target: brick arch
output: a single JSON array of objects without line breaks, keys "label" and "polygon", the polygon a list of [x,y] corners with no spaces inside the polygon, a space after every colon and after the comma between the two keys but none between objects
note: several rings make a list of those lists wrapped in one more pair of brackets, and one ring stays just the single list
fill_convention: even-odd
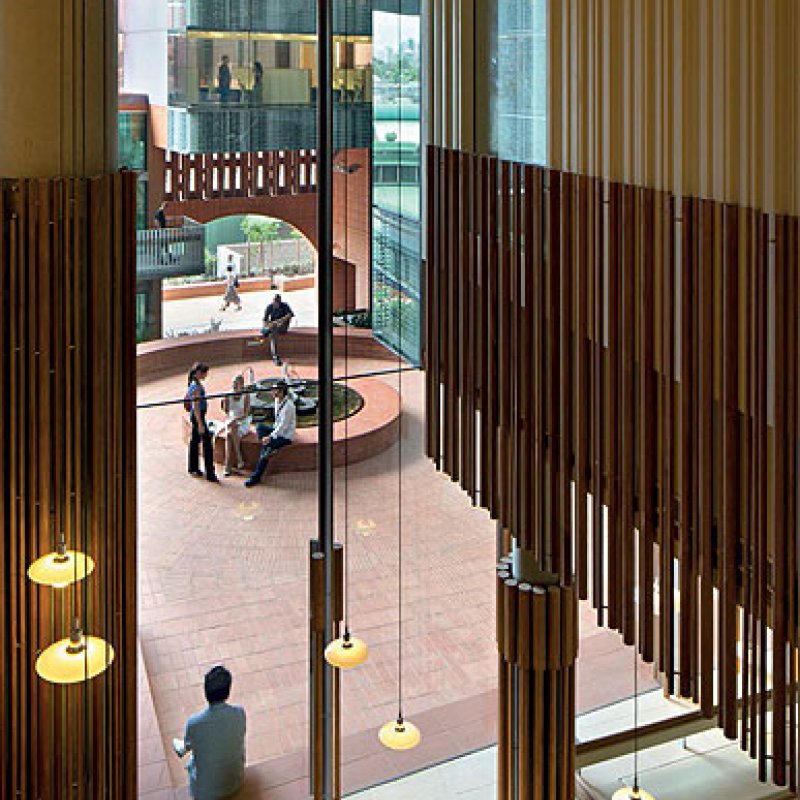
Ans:
[{"label": "brick arch", "polygon": [[257,215],[274,218],[290,224],[306,237],[316,250],[318,246],[316,212],[316,193],[289,195],[242,197],[228,197],[209,199],[198,199],[174,201],[167,201],[165,211],[168,216],[186,216],[198,222],[206,224],[223,217],[238,215]]},{"label": "brick arch", "polygon": [[[226,198],[167,201],[165,208],[167,216],[186,216],[198,222],[205,224],[224,217],[240,215],[257,215],[273,218],[290,224],[307,239],[314,249],[318,250],[315,192],[294,195],[254,197],[230,197]],[[334,274],[333,303],[335,309],[357,307],[357,269],[355,264],[334,255],[333,264]]]}]

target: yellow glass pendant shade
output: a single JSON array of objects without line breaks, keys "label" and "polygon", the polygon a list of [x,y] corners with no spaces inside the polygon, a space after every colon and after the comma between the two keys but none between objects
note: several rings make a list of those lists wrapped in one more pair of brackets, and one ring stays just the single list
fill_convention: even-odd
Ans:
[{"label": "yellow glass pendant shade", "polygon": [[356,667],[364,663],[368,658],[368,648],[364,641],[347,633],[342,637],[340,637],[329,643],[325,650],[325,658],[328,663],[335,667],[342,669],[348,669]]},{"label": "yellow glass pendant shade", "polygon": [[64,638],[46,648],[37,658],[35,668],[38,675],[48,682],[59,684],[74,684],[93,678],[107,669],[114,659],[114,648],[101,638],[83,635],[82,631],[77,626],[68,638]]},{"label": "yellow glass pendant shade", "polygon": [[63,588],[76,581],[82,580],[94,570],[94,561],[88,556],[78,551],[68,550],[60,543],[56,551],[48,554],[36,560],[29,568],[27,572],[28,576],[33,582],[55,588]]},{"label": "yellow glass pendant shade", "polygon": [[612,797],[612,800],[655,800],[652,794],[640,788],[624,787],[615,792]]},{"label": "yellow glass pendant shade", "polygon": [[393,750],[408,750],[414,748],[420,743],[421,737],[419,729],[413,723],[406,721],[401,717],[382,726],[379,733],[379,740],[386,747]]}]

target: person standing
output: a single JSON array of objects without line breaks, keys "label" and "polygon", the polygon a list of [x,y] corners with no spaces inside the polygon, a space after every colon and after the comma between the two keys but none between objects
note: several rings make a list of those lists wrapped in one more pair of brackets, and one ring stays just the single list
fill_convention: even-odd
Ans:
[{"label": "person standing", "polygon": [[251,102],[256,105],[263,105],[263,84],[264,72],[263,67],[260,61],[256,60],[253,66],[253,86],[251,94]]},{"label": "person standing", "polygon": [[190,717],[186,724],[184,739],[173,739],[173,748],[179,757],[191,753],[187,768],[189,775],[189,792],[193,800],[217,800],[230,796],[240,789],[244,781],[246,720],[245,710],[240,706],[228,703],[232,681],[231,673],[223,666],[215,666],[204,677],[204,692],[208,705],[206,709]]},{"label": "person standing", "polygon": [[245,486],[249,488],[259,483],[269,460],[278,450],[290,444],[295,434],[296,428],[296,410],[294,402],[289,395],[288,386],[284,381],[278,381],[272,389],[274,400],[274,425],[270,426],[260,422],[256,429],[257,434],[262,443],[262,448],[256,468],[252,474],[245,482]]},{"label": "person standing", "polygon": [[276,293],[272,301],[265,309],[263,319],[262,335],[269,338],[271,354],[274,363],[280,366],[282,362],[277,350],[277,338],[288,330],[291,319],[294,315],[289,305],[283,302],[280,294]]},{"label": "person standing", "polygon": [[223,103],[229,102],[231,95],[231,84],[232,78],[229,63],[229,57],[226,55],[222,55],[220,64],[218,68],[218,88],[220,100]]},{"label": "person standing", "polygon": [[233,255],[229,255],[229,259],[227,267],[226,284],[226,290],[223,299],[223,303],[220,310],[225,311],[231,303],[236,304],[238,312],[242,310],[241,300],[237,290],[239,286],[238,277],[234,270],[233,259]]},{"label": "person standing", "polygon": [[215,472],[213,453],[213,442],[206,418],[208,404],[203,383],[209,372],[209,366],[202,362],[196,362],[188,373],[188,385],[184,401],[184,405],[189,413],[192,430],[189,444],[188,463],[188,472],[192,475],[202,477],[203,473],[199,468],[199,450],[202,443],[206,479],[211,482],[220,482]]}]

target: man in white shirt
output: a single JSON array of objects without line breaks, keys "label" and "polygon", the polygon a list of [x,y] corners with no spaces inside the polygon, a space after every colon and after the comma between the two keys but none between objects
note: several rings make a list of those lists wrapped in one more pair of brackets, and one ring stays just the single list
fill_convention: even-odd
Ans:
[{"label": "man in white shirt", "polygon": [[240,789],[244,779],[246,718],[243,707],[227,703],[232,681],[231,673],[224,666],[216,666],[205,675],[204,686],[208,707],[203,711],[190,717],[186,725],[184,740],[174,740],[173,745],[177,755],[192,754],[188,764],[190,796],[195,800],[218,800],[229,796]]},{"label": "man in white shirt", "polygon": [[246,487],[252,487],[259,483],[268,463],[269,458],[281,448],[291,443],[296,431],[296,407],[289,394],[287,384],[283,381],[279,381],[273,388],[275,422],[273,426],[258,424],[256,431],[262,443],[262,449],[256,468],[252,474],[245,482]]}]

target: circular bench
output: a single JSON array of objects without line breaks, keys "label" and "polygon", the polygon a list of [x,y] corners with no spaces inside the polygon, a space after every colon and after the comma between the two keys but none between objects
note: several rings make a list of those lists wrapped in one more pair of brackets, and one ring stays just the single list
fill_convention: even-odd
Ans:
[{"label": "circular bench", "polygon": [[[378,454],[389,447],[397,440],[399,433],[399,396],[396,390],[378,378],[368,377],[350,380],[349,385],[361,395],[363,402],[362,408],[347,419],[334,423],[333,463],[336,467],[359,462]],[[265,474],[299,471],[310,471],[316,469],[317,461],[318,427],[299,428],[291,445],[284,447],[270,458]],[[261,444],[253,430],[242,439],[241,448],[246,470],[253,470],[260,455]],[[225,448],[225,433],[214,436],[214,458],[217,463],[224,464]],[[183,440],[188,442],[192,430],[188,418],[185,414],[183,420]],[[221,425],[224,418],[209,414],[209,420]]]}]

